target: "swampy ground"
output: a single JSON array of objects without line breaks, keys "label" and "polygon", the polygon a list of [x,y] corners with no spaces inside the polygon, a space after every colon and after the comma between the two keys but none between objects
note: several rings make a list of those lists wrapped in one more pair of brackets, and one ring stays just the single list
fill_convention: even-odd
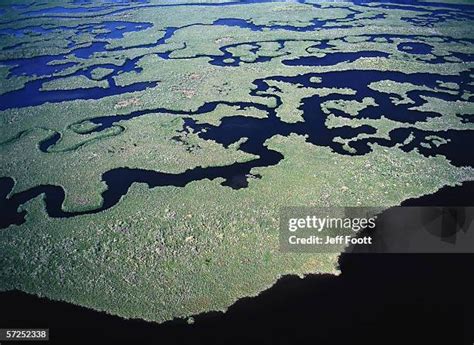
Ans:
[{"label": "swampy ground", "polygon": [[474,100],[474,7],[465,1],[336,2],[312,1],[177,1],[157,0],[123,1],[57,1],[42,3],[3,0],[0,9],[0,290],[18,290],[76,304],[127,318],[137,318],[159,322],[227,308],[240,298],[256,295],[284,275],[338,274],[338,254],[291,254],[278,251],[279,210],[284,206],[372,206],[385,208],[474,179],[472,152]]}]

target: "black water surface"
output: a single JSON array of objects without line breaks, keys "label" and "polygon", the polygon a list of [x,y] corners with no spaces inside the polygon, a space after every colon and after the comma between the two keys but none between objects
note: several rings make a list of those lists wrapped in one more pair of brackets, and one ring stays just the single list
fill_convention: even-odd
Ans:
[{"label": "black water surface", "polygon": [[401,51],[406,52],[413,54],[430,54],[433,48],[433,47],[429,45],[424,43],[414,42],[402,42],[404,43],[400,43],[397,47],[397,49]]},{"label": "black water surface", "polygon": [[99,87],[95,87],[83,89],[83,88],[68,90],[40,91],[42,83],[41,81],[35,81],[28,83],[22,91],[22,95],[29,98],[23,99],[16,97],[12,97],[11,92],[0,95],[0,110],[4,110],[6,109],[40,105],[48,102],[53,103],[57,103],[66,101],[82,99],[87,100],[103,98],[109,96],[122,94],[131,92],[142,91],[156,86],[158,82],[139,82],[125,86],[116,86],[112,78],[109,78],[109,87],[105,88]]},{"label": "black water surface", "polygon": [[384,52],[372,51],[360,51],[356,53],[351,52],[347,52],[329,53],[322,57],[317,57],[313,56],[296,58],[297,59],[285,60],[281,62],[285,65],[292,66],[324,66],[335,65],[339,63],[345,62],[349,63],[354,61],[360,58],[377,57],[381,57],[388,58],[389,54]]}]

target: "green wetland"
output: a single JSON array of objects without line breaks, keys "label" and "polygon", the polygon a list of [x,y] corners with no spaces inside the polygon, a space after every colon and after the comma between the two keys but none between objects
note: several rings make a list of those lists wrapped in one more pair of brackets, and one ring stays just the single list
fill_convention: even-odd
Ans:
[{"label": "green wetland", "polygon": [[87,307],[128,318],[139,318],[159,322],[214,310],[225,310],[241,297],[252,296],[273,285],[282,275],[338,274],[338,254],[281,253],[278,246],[279,213],[283,206],[370,206],[388,208],[441,189],[474,180],[472,152],[474,100],[474,7],[462,1],[369,2],[273,1],[59,1],[37,3],[4,0],[0,8],[0,205],[0,291],[18,290]]}]

